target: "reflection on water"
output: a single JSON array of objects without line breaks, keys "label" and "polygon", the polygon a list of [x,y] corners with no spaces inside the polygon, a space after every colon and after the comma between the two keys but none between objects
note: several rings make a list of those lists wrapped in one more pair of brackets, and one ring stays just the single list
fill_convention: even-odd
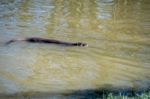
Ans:
[{"label": "reflection on water", "polygon": [[[150,29],[150,23],[149,8],[150,1],[148,0],[101,0],[42,0],[1,0],[0,3],[0,93],[35,92],[48,92],[52,93],[59,92],[69,92],[74,90],[97,89],[105,88],[110,89],[114,88],[133,89],[138,90],[142,88],[147,89],[150,83],[150,43],[149,35]],[[7,46],[3,45],[5,41],[15,38],[32,37],[32,36],[56,39],[73,42],[80,41],[88,43],[89,47],[66,47],[53,45],[35,44],[31,44],[23,42],[17,42]]]}]

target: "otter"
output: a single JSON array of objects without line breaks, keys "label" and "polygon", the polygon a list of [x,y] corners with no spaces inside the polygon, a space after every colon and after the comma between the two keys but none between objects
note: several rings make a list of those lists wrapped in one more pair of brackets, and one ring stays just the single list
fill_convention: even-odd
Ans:
[{"label": "otter", "polygon": [[48,39],[36,37],[28,37],[30,38],[18,39],[14,39],[7,42],[5,43],[8,44],[19,41],[24,41],[32,43],[39,43],[50,44],[54,44],[68,46],[89,46],[85,43],[79,42],[72,43],[74,42],[66,42],[52,39]]}]

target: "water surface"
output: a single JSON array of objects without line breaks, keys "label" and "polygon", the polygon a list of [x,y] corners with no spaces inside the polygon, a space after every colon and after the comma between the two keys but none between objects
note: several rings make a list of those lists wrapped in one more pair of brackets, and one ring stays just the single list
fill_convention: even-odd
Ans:
[{"label": "water surface", "polygon": [[[10,94],[24,92],[37,92],[60,93],[70,92],[79,90],[94,89],[101,89],[105,88],[110,90],[115,89],[131,89],[136,90],[147,89],[150,84],[150,33],[150,0],[76,0],[6,0],[1,0],[0,3],[0,94]],[[34,44],[23,42],[17,42],[6,46],[4,43],[11,39],[22,38],[26,37],[40,37],[54,39],[71,42],[84,42],[88,43],[89,47],[69,47],[44,44]]]}]

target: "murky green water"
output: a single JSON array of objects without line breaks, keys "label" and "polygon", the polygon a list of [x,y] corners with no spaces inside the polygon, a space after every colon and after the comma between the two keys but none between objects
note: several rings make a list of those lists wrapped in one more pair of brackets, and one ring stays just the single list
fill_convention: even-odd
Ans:
[{"label": "murky green water", "polygon": [[[26,92],[38,92],[61,93],[70,92],[78,90],[95,89],[107,88],[111,90],[116,88],[123,89],[133,89],[137,90],[142,89],[147,89],[150,84],[150,8],[150,0],[0,0],[0,94]],[[66,47],[54,45],[34,44],[23,42],[17,42],[7,46],[3,44],[12,39],[28,37],[33,37],[33,36],[37,37],[50,38],[65,41],[75,42],[79,41],[88,43],[89,47]]]}]

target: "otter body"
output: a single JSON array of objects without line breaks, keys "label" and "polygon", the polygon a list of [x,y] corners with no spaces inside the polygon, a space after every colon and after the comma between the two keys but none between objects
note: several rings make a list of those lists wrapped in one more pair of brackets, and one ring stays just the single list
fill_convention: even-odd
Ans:
[{"label": "otter body", "polygon": [[35,37],[30,37],[32,38],[18,39],[11,40],[5,43],[8,44],[18,41],[24,41],[32,43],[41,43],[50,44],[54,44],[68,46],[87,46],[87,44],[86,43],[78,42],[73,43],[71,42],[66,42],[52,39],[48,39]]}]

